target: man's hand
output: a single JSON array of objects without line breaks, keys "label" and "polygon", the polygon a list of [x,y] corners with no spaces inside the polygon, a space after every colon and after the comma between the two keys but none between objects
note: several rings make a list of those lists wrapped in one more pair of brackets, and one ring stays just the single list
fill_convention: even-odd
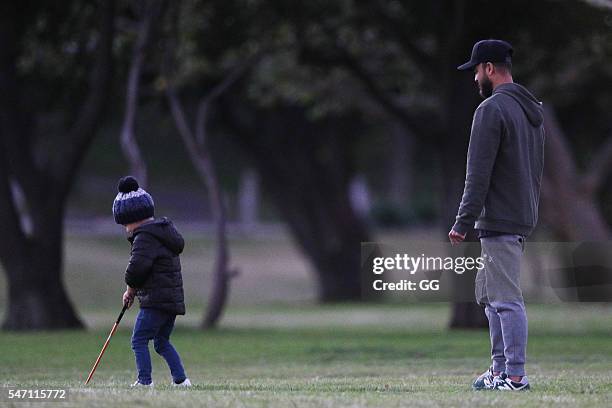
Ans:
[{"label": "man's hand", "polygon": [[450,241],[452,245],[458,244],[462,242],[465,238],[466,234],[461,234],[452,229],[451,229],[448,235]]},{"label": "man's hand", "polygon": [[135,293],[135,289],[132,288],[128,286],[124,294],[123,295],[123,304],[129,309],[133,303],[134,301]]}]

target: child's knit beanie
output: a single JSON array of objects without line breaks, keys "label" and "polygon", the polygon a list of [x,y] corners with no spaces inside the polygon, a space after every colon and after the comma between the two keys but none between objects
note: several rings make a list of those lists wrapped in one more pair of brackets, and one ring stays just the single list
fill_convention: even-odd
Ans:
[{"label": "child's knit beanie", "polygon": [[128,176],[119,180],[117,188],[118,192],[112,207],[114,219],[117,224],[126,225],[149,218],[154,216],[154,202],[150,194],[140,187],[135,178]]}]

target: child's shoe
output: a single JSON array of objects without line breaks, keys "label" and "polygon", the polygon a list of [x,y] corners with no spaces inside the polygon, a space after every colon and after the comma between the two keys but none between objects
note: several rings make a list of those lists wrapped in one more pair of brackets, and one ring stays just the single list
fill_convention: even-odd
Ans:
[{"label": "child's shoe", "polygon": [[192,385],[189,379],[187,377],[183,382],[179,383],[172,382],[173,386],[180,387],[191,387]]},{"label": "child's shoe", "polygon": [[154,386],[153,382],[149,383],[151,384],[146,384],[140,383],[138,380],[130,386],[133,388],[138,387],[144,387],[153,388]]}]

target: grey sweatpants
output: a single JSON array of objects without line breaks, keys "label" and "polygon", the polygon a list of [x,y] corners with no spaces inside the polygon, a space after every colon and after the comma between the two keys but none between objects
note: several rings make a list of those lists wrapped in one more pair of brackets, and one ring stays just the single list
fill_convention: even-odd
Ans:
[{"label": "grey sweatpants", "polygon": [[484,267],[477,272],[475,287],[476,300],[481,305],[485,305],[485,312],[489,322],[493,371],[505,372],[509,376],[525,376],[525,366],[527,339],[527,318],[520,283],[520,272],[521,260],[524,249],[524,236],[506,234],[501,236],[481,237],[482,256],[484,260]]}]

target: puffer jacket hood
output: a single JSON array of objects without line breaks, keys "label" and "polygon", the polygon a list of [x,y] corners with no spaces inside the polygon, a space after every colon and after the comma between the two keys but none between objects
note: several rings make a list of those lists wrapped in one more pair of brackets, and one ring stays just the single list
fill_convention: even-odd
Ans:
[{"label": "puffer jacket hood", "polygon": [[505,83],[496,87],[493,93],[501,93],[509,96],[516,100],[526,115],[530,123],[535,127],[539,127],[543,122],[543,112],[542,103],[537,100],[531,92],[521,85],[516,83]]},{"label": "puffer jacket hood", "polygon": [[184,240],[171,221],[168,218],[164,217],[144,224],[135,229],[130,239],[133,240],[133,237],[137,234],[143,232],[149,233],[159,240],[164,246],[177,255],[181,254],[184,248]]}]

